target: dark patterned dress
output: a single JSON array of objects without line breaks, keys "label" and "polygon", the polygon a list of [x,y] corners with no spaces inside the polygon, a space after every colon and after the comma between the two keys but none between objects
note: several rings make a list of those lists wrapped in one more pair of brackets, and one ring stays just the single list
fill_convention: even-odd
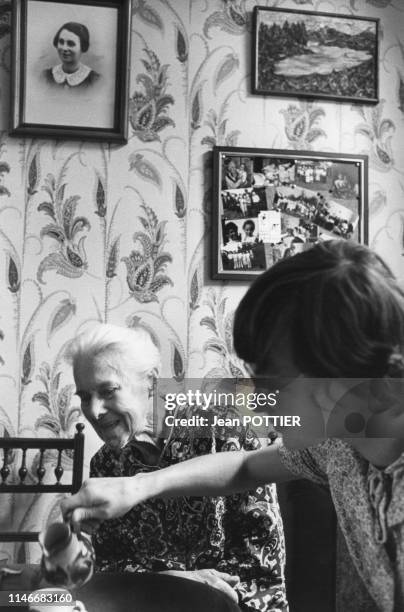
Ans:
[{"label": "dark patterned dress", "polygon": [[[267,485],[250,492],[224,497],[185,497],[167,500],[153,499],[135,507],[123,517],[103,522],[94,537],[94,542],[98,571],[112,571],[155,572],[167,570],[194,570],[210,568],[240,576],[241,582],[237,589],[241,610],[259,610],[269,612],[287,611],[284,571],[285,555],[282,524],[274,485]],[[249,429],[234,427],[208,428],[208,433],[192,428],[173,428],[161,450],[151,443],[132,440],[120,451],[114,451],[104,445],[91,460],[90,477],[129,476],[165,467],[198,455],[244,449],[249,450],[260,448],[260,441]]]}]

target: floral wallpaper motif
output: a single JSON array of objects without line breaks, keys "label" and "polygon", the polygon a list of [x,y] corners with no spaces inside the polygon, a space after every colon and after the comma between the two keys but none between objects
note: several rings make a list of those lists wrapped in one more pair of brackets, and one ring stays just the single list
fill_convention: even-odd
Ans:
[{"label": "floral wallpaper motif", "polygon": [[364,121],[363,123],[359,123],[355,128],[355,133],[364,135],[372,143],[369,151],[365,149],[370,158],[369,161],[376,169],[382,172],[388,172],[394,165],[394,160],[391,142],[396,129],[394,122],[390,119],[384,118],[382,119],[385,100],[381,100],[377,107],[370,109],[359,107],[358,111]]},{"label": "floral wallpaper motif", "polygon": [[175,122],[168,116],[167,111],[168,107],[174,104],[174,99],[172,95],[166,93],[168,64],[162,66],[157,56],[152,50],[145,48],[144,51],[148,59],[141,59],[146,71],[137,75],[136,82],[142,85],[144,91],[137,91],[131,96],[129,104],[129,119],[134,135],[144,142],[160,140],[159,132],[170,126],[175,127]]},{"label": "floral wallpaper motif", "polygon": [[288,140],[289,148],[299,150],[297,149],[315,150],[315,142],[317,138],[327,136],[326,132],[319,126],[320,120],[326,116],[325,110],[319,106],[312,103],[300,102],[299,105],[295,104],[289,104],[287,108],[279,112],[284,116],[286,136]]},{"label": "floral wallpaper motif", "polygon": [[[162,250],[166,234],[164,229],[166,222],[159,222],[154,212],[150,207],[142,206],[145,215],[138,217],[145,231],[137,231],[133,236],[134,243],[140,245],[140,250],[131,251],[130,256],[121,258],[127,268],[127,282],[130,293],[136,300],[143,303],[147,302],[158,301],[157,293],[164,287],[173,285],[171,279],[164,273],[168,263],[172,263],[172,257],[169,253]],[[109,264],[111,260],[110,253]]]},{"label": "floral wallpaper motif", "polygon": [[219,357],[219,363],[204,374],[208,378],[226,378],[241,377],[248,376],[243,364],[234,353],[232,331],[234,314],[233,310],[227,308],[227,298],[219,293],[212,291],[209,292],[205,301],[209,314],[200,320],[200,325],[211,331],[211,337],[203,343],[203,351],[209,364],[209,352],[216,353]]},{"label": "floral wallpaper motif", "polygon": [[251,24],[251,15],[246,9],[246,0],[226,0],[222,3],[223,7],[219,10],[211,13],[204,23],[203,32],[206,38],[212,38],[214,34],[210,31],[215,27],[219,28],[225,32],[234,35],[243,35],[249,28]]},{"label": "floral wallpaper motif", "polygon": [[[404,75],[404,12],[399,0],[287,0],[265,0],[264,6],[333,12],[380,18],[380,104],[367,106],[255,96],[250,93],[251,17],[255,0],[158,0],[133,0],[133,12],[128,144],[121,147],[95,143],[10,138],[8,134],[10,63],[10,1],[0,0],[0,375],[0,435],[69,436],[81,414],[69,367],[64,358],[65,345],[90,321],[104,321],[130,326],[140,323],[149,329],[162,351],[165,377],[173,377],[180,385],[184,377],[241,376],[245,370],[234,354],[231,337],[232,317],[247,284],[212,282],[209,277],[212,191],[211,148],[215,145],[319,150],[369,154],[370,244],[382,254],[398,276],[404,280],[404,156],[403,143]],[[17,527],[29,522],[38,526],[57,513],[57,503],[42,496],[20,507],[12,497],[8,501],[10,512],[0,516],[0,524]],[[86,464],[99,443],[86,427]],[[17,559],[14,545],[0,544],[0,555]],[[18,559],[36,559],[28,546],[18,551]],[[35,459],[29,467],[34,475]]]},{"label": "floral wallpaper motif", "polygon": [[38,417],[35,423],[35,430],[44,429],[58,437],[68,437],[73,430],[72,426],[80,416],[80,409],[71,407],[71,402],[74,391],[74,385],[70,384],[59,387],[60,381],[60,372],[52,373],[49,363],[43,362],[39,367],[39,374],[36,376],[43,386],[43,390],[35,393],[32,397],[32,402],[38,402],[41,406],[45,408],[45,413]]},{"label": "floral wallpaper motif", "polygon": [[[40,283],[44,284],[43,276],[45,272],[54,269],[57,273],[70,278],[79,278],[88,267],[86,252],[84,248],[84,241],[86,237],[81,235],[84,230],[90,231],[91,226],[87,218],[75,215],[80,196],[76,195],[65,198],[66,183],[62,181],[63,171],[56,181],[53,174],[49,173],[44,180],[44,185],[40,188],[47,193],[48,199],[38,205],[37,210],[44,213],[51,218],[51,222],[41,228],[40,238],[48,237],[56,241],[57,249],[48,255],[41,261],[37,271],[37,278]],[[31,167],[35,163],[35,157],[31,163]],[[37,192],[31,191],[32,196]]]}]

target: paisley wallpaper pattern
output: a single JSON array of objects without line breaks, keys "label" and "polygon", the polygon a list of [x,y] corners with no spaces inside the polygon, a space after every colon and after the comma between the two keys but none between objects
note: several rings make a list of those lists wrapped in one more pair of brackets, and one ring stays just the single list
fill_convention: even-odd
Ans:
[{"label": "paisley wallpaper pattern", "polygon": [[[133,0],[129,143],[122,147],[109,144],[10,138],[7,133],[9,110],[10,52],[10,3],[6,0],[0,2],[0,435],[71,436],[80,413],[78,398],[74,397],[71,374],[62,356],[67,342],[89,320],[105,321],[129,326],[139,321],[149,328],[164,352],[164,375],[180,382],[185,377],[237,375],[243,368],[232,352],[231,329],[234,309],[247,285],[209,280],[209,246],[211,195],[211,147],[215,145],[319,150],[369,154],[370,244],[385,257],[397,275],[404,279],[404,200],[404,6],[397,0],[261,0],[259,5],[381,17],[380,102],[376,107],[254,96],[249,93],[251,48],[251,16],[254,0]],[[33,496],[25,505],[11,496],[0,496],[0,527],[39,528],[57,509],[54,499]],[[86,427],[87,462],[98,443]],[[14,558],[13,544],[0,546],[0,556]],[[18,558],[35,559],[28,550]]]}]

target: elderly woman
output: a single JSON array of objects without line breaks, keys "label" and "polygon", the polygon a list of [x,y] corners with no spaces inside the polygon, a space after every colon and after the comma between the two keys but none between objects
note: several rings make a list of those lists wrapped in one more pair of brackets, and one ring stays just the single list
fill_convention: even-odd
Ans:
[{"label": "elderly woman", "polygon": [[61,63],[44,71],[44,76],[47,82],[52,85],[64,86],[68,88],[79,89],[86,88],[92,85],[100,78],[99,74],[81,62],[81,58],[82,54],[88,51],[90,43],[90,37],[88,28],[82,24],[74,22],[68,22],[61,26],[54,37],[53,41],[53,45],[57,50]]},{"label": "elderly woman", "polygon": [[277,482],[303,476],[330,489],[340,526],[351,556],[369,600],[353,602],[355,610],[397,612],[404,609],[404,412],[403,406],[404,353],[404,292],[380,257],[364,246],[341,239],[318,244],[309,250],[277,263],[258,278],[241,301],[236,313],[234,330],[235,350],[249,365],[256,378],[264,377],[263,386],[269,384],[281,390],[276,412],[280,415],[300,415],[301,427],[283,428],[285,446],[275,445],[250,453],[230,453],[219,458],[212,456],[199,457],[153,474],[141,474],[130,480],[123,479],[110,491],[107,479],[100,483],[90,479],[77,494],[66,501],[63,509],[75,523],[83,519],[119,516],[140,502],[158,495],[166,498],[181,495],[227,495],[268,481]]},{"label": "elderly woman", "polygon": [[[282,528],[274,489],[271,484],[258,490],[226,498],[193,497],[176,500],[153,499],[132,509],[120,518],[103,522],[95,533],[93,539],[99,571],[166,572],[207,584],[223,592],[243,610],[287,610],[283,570],[284,556]],[[153,384],[160,367],[160,353],[145,328],[128,329],[100,324],[78,336],[71,344],[68,356],[72,362],[74,377],[83,412],[105,444],[91,460],[90,477],[127,477],[146,472],[152,472],[197,455],[234,449],[255,449],[260,445],[257,437],[245,429],[222,428],[219,432],[209,428],[203,435],[195,429],[174,427],[163,436],[152,424]]]}]

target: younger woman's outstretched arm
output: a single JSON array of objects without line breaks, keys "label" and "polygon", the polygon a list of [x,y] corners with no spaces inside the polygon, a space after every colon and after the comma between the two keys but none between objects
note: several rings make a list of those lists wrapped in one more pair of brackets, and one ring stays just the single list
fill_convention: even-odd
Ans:
[{"label": "younger woman's outstretched arm", "polygon": [[121,516],[127,513],[132,507],[153,497],[166,498],[184,496],[221,496],[255,488],[263,483],[285,481],[296,477],[284,467],[281,461],[277,445],[273,445],[257,451],[239,451],[200,456],[164,469],[129,477],[95,478],[85,481],[78,493],[62,501],[61,507],[64,518],[72,521],[73,525],[94,521],[100,521]]}]

